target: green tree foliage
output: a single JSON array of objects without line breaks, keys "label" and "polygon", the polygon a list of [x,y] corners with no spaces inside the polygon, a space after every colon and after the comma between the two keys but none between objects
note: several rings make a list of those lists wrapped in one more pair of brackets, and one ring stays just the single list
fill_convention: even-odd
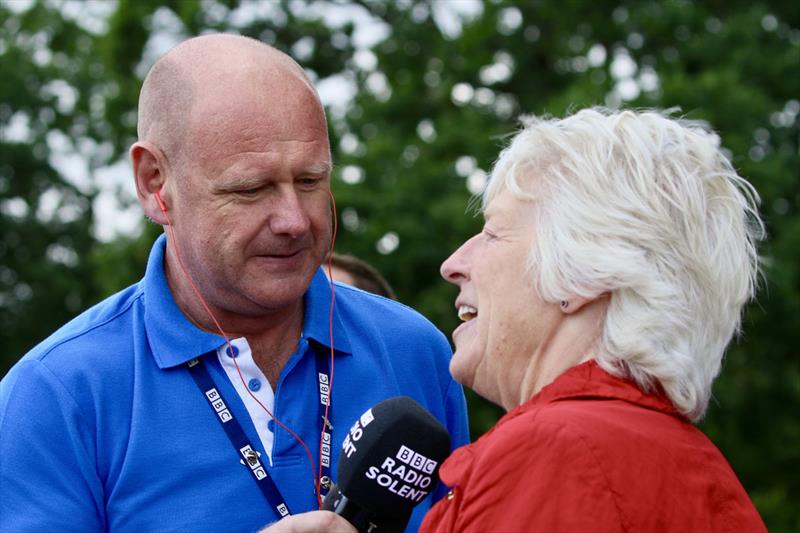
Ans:
[{"label": "green tree foliage", "polygon": [[[97,241],[95,203],[99,185],[98,170],[122,157],[135,135],[135,106],[142,75],[164,43],[208,31],[235,31],[271,43],[296,57],[335,101],[328,111],[336,166],[333,178],[340,230],[336,249],[368,259],[386,275],[403,301],[419,309],[445,332],[455,328],[454,288],[440,280],[437,269],[445,257],[482,225],[467,207],[521,113],[558,114],[587,105],[680,108],[687,117],[707,120],[716,128],[735,165],[760,191],[770,238],[763,248],[765,275],[759,300],[748,309],[742,339],[730,350],[703,428],[726,454],[772,531],[800,531],[800,518],[792,503],[800,500],[800,423],[796,415],[800,402],[800,193],[798,186],[800,122],[800,6],[783,1],[631,1],[557,2],[541,0],[476,2],[447,0],[272,2],[122,0],[105,3],[108,12],[87,25],[80,3],[10,1],[0,2],[0,310],[1,373],[34,344],[80,310],[139,278],[157,226],[147,224],[142,234],[104,242]],[[473,437],[493,425],[500,411],[471,394]],[[85,172],[68,173],[57,154],[77,153],[87,162]],[[352,21],[367,19],[370,31]]]},{"label": "green tree foliage", "polygon": [[0,181],[0,341],[4,358],[3,370],[39,339],[97,299],[98,295],[90,266],[85,258],[90,256],[95,243],[91,233],[94,189],[91,183],[77,184],[66,179],[53,165],[54,144],[85,139],[93,124],[89,101],[91,94],[87,83],[93,63],[90,54],[92,39],[85,31],[50,8],[38,5],[18,15],[0,5]]}]

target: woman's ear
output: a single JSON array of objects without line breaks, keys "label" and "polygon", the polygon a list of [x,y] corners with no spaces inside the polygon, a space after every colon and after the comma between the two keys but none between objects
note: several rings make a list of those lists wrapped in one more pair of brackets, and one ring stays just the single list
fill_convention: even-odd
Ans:
[{"label": "woman's ear", "polygon": [[167,203],[165,183],[166,179],[165,164],[165,159],[162,152],[153,144],[145,141],[138,141],[130,148],[130,155],[133,167],[137,196],[146,216],[157,223],[163,225],[167,225],[166,207]]},{"label": "woman's ear", "polygon": [[568,299],[560,301],[560,308],[563,314],[574,314],[586,305],[605,295],[602,295],[596,298],[587,298],[579,296],[573,296]]}]

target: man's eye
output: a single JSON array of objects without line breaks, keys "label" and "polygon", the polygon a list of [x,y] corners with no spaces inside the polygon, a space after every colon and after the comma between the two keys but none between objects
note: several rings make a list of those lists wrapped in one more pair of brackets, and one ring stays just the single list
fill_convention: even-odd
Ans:
[{"label": "man's eye", "polygon": [[316,186],[321,182],[321,178],[309,177],[305,177],[307,178],[302,178],[297,181],[302,187],[307,188],[312,188]]},{"label": "man's eye", "polygon": [[259,188],[251,188],[249,189],[244,189],[236,191],[236,194],[246,197],[252,197],[258,194],[260,190]]}]

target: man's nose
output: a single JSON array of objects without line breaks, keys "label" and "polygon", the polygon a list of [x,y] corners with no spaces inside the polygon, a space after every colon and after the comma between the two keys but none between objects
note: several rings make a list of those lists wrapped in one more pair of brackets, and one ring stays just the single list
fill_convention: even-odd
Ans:
[{"label": "man's nose", "polygon": [[305,207],[298,196],[297,191],[291,190],[281,195],[273,209],[274,210],[269,220],[269,226],[272,233],[275,234],[287,235],[293,238],[300,237],[309,231],[310,225],[310,221]]}]

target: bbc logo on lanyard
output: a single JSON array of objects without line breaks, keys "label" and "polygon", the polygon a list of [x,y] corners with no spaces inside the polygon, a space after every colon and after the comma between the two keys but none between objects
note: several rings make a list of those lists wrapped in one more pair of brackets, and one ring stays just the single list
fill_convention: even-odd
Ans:
[{"label": "bbc logo on lanyard", "polygon": [[328,375],[322,372],[318,372],[318,376],[320,396],[320,403],[323,405],[330,405],[329,400],[330,387]]},{"label": "bbc logo on lanyard", "polygon": [[267,475],[266,471],[260,461],[257,452],[248,444],[240,449],[240,452],[244,458],[247,466],[249,466],[255,475],[256,479],[260,480],[268,476]]},{"label": "bbc logo on lanyard", "polygon": [[233,418],[225,403],[219,394],[216,388],[212,388],[204,392],[209,402],[223,423],[224,423]]}]

